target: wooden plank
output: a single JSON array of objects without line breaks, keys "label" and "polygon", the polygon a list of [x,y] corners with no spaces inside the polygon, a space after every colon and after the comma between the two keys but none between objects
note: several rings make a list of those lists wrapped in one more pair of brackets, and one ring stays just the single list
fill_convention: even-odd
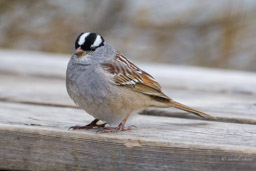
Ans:
[{"label": "wooden plank", "polygon": [[30,75],[46,77],[58,78],[61,77],[63,78],[65,74],[66,68],[69,58],[67,58],[71,55],[62,55],[46,53],[35,52],[8,50],[0,50],[1,61],[0,66],[0,72],[5,73],[9,73],[21,75]]},{"label": "wooden plank", "polygon": [[[221,93],[202,91],[190,90],[164,89],[167,95],[176,100],[185,104],[187,104],[198,109],[209,113],[215,116],[220,117],[219,120],[224,121],[221,118],[235,118],[236,122],[237,122],[244,123],[244,118],[248,124],[249,123],[256,124],[256,96],[252,95],[244,94],[225,94],[225,96]],[[73,102],[68,95],[66,91],[65,85],[65,81],[62,79],[53,79],[38,77],[21,76],[7,75],[2,75],[0,74],[2,82],[0,86],[0,100],[5,101],[9,101],[19,103],[32,103],[49,105],[56,106],[60,106],[75,107]],[[198,117],[192,115],[181,111],[170,108],[168,109],[161,109],[160,112],[146,112],[147,114],[160,115],[164,112],[165,116],[180,117],[199,119]],[[231,120],[223,119],[227,122],[234,122]],[[17,82],[19,86],[17,87]],[[159,111],[160,109],[156,109]]]},{"label": "wooden plank", "polygon": [[[136,125],[138,129],[120,133],[118,136],[124,137],[131,136],[139,138],[140,137],[153,141],[160,141],[164,142],[168,141],[174,143],[182,141],[186,144],[191,144],[195,143],[199,145],[226,146],[225,145],[235,146],[233,148],[256,148],[256,133],[254,125],[242,124],[244,125],[239,124],[223,123],[211,121],[182,119],[165,117],[134,115],[131,119],[130,117],[128,124]],[[17,104],[4,102],[0,102],[1,113],[0,118],[0,124],[21,125],[41,125],[40,128],[54,128],[63,131],[67,131],[70,126],[78,125],[82,125],[90,122],[93,118],[82,110],[78,109],[45,106],[24,104]],[[94,135],[97,130],[91,130],[87,131],[70,131],[73,132],[85,132]],[[111,135],[115,136],[117,134],[102,134],[107,136]],[[225,140],[222,136],[226,136]],[[213,140],[212,137],[216,137]]]},{"label": "wooden plank", "polygon": [[180,170],[253,170],[256,166],[256,135],[255,126],[244,124],[235,124],[205,121],[149,116],[136,115],[132,118],[129,123],[138,126],[132,130],[124,132],[105,134],[96,133],[96,129],[84,131],[67,131],[67,127],[77,124],[84,124],[89,122],[93,118],[78,109],[7,103],[0,103],[0,165],[2,169],[41,170],[80,170],[84,169],[103,170]]},{"label": "wooden plank", "polygon": [[[16,51],[0,51],[1,58],[0,69],[0,165],[0,169],[29,170],[140,170],[226,170],[253,170],[256,166],[256,133],[255,129],[256,101],[256,73],[229,71],[188,67],[159,65],[139,65],[156,77],[163,86],[166,94],[176,100],[222,118],[216,121],[208,121],[195,119],[181,119],[182,117],[193,118],[192,116],[176,110],[168,109],[163,112],[149,112],[149,114],[177,117],[181,118],[162,117],[137,115],[130,119],[129,123],[138,126],[130,131],[113,134],[96,134],[96,129],[85,131],[66,131],[69,127],[77,124],[82,125],[90,122],[93,118],[80,109],[76,109],[66,92],[64,79],[66,67],[68,60],[68,56],[37,53],[32,53]],[[234,120],[238,121],[244,124],[234,124]]]},{"label": "wooden plank", "polygon": [[[248,94],[256,94],[256,73],[241,71],[234,71],[215,69],[182,66],[178,66],[158,64],[140,63],[136,62],[136,64],[146,71],[150,72],[161,84],[164,87],[179,89],[184,89],[205,91],[218,92],[225,94],[227,93]],[[5,73],[9,73],[23,75],[31,75],[47,77],[60,78],[64,78],[67,64],[71,54],[65,55],[60,55],[45,53],[34,52],[18,51],[0,50],[1,61],[0,66],[0,72]]]},{"label": "wooden plank", "polygon": [[0,99],[4,100],[13,101],[27,102],[36,103],[50,104],[59,105],[64,105],[68,106],[72,105],[75,106],[72,100],[69,98],[66,90],[65,81],[64,79],[53,79],[38,77],[18,76],[8,75],[4,75],[0,74],[1,79],[0,92]]},{"label": "wooden plank", "polygon": [[240,151],[234,149],[216,148],[201,146],[182,146],[179,144],[173,144],[157,142],[150,142],[139,139],[121,139],[77,133],[65,133],[58,131],[48,130],[28,129],[21,127],[8,127],[0,130],[1,135],[0,140],[3,147],[0,148],[0,163],[2,169],[25,170],[125,170],[138,170],[140,171],[159,170],[245,170],[249,171],[255,169],[255,157],[256,159],[255,151],[246,153],[252,149],[243,149]]},{"label": "wooden plank", "polygon": [[[150,70],[159,80],[163,84],[163,88],[167,95],[176,100],[214,115],[220,117],[251,119],[254,124],[256,112],[255,108],[256,100],[256,96],[254,93],[255,88],[256,74],[245,72],[212,70],[199,68],[167,66],[165,65],[142,65],[146,70]],[[2,82],[0,86],[0,99],[3,100],[25,103],[39,103],[47,105],[68,106],[74,106],[74,104],[67,95],[65,88],[65,83],[64,79],[66,67],[68,61],[68,57],[64,55],[57,55],[41,53],[15,52],[5,51],[1,50],[2,60],[0,64],[0,75]],[[177,116],[172,114],[175,110],[171,109],[167,109],[165,114],[169,116]],[[153,112],[154,115],[158,115],[160,112]],[[18,83],[20,88],[15,87]],[[11,73],[18,76],[9,75]],[[204,78],[198,80],[197,78]]]}]

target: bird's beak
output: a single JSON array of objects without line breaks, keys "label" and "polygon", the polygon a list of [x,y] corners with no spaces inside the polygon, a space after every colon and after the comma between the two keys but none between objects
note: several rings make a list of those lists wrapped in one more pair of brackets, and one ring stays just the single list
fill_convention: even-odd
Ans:
[{"label": "bird's beak", "polygon": [[84,50],[81,49],[81,47],[79,47],[75,50],[74,54],[78,56],[81,56],[85,53]]}]

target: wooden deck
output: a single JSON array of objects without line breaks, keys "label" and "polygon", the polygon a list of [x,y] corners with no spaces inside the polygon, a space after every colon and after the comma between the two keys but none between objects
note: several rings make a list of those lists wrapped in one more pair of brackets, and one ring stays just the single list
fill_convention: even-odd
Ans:
[{"label": "wooden deck", "polygon": [[97,129],[76,131],[68,131],[69,126],[82,125],[90,122],[93,118],[75,106],[66,93],[65,82],[65,71],[69,56],[1,50],[0,55],[0,169],[17,170],[156,170],[256,170],[256,73],[219,70],[189,67],[162,65],[138,64],[142,69],[150,72],[161,84],[165,93],[177,101],[198,109],[217,117],[217,121],[203,120],[197,117],[175,109],[148,109],[133,117],[128,123],[138,127],[130,131],[104,134],[96,133]]}]

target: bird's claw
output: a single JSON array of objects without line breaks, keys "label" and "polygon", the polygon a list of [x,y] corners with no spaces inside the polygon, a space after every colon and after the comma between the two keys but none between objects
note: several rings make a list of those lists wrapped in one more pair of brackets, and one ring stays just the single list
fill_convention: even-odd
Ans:
[{"label": "bird's claw", "polygon": [[131,130],[133,128],[138,128],[134,125],[133,125],[125,127],[122,125],[115,127],[104,128],[100,130],[97,131],[97,133],[106,133],[115,132],[124,131]]}]

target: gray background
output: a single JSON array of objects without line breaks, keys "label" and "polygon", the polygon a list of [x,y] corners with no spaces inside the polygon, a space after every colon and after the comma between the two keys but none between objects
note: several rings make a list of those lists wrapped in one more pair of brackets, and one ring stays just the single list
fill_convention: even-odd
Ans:
[{"label": "gray background", "polygon": [[69,55],[74,51],[74,42],[79,33],[88,31],[100,33],[108,41],[132,60],[147,62],[154,62],[185,65],[190,65],[231,69],[239,69],[252,71],[256,71],[256,0],[250,0],[149,0],[128,0],[124,1],[112,0],[78,0],[74,1],[68,0],[46,0],[42,1],[26,0],[0,0],[0,49],[6,49],[38,51],[61,53]]}]

